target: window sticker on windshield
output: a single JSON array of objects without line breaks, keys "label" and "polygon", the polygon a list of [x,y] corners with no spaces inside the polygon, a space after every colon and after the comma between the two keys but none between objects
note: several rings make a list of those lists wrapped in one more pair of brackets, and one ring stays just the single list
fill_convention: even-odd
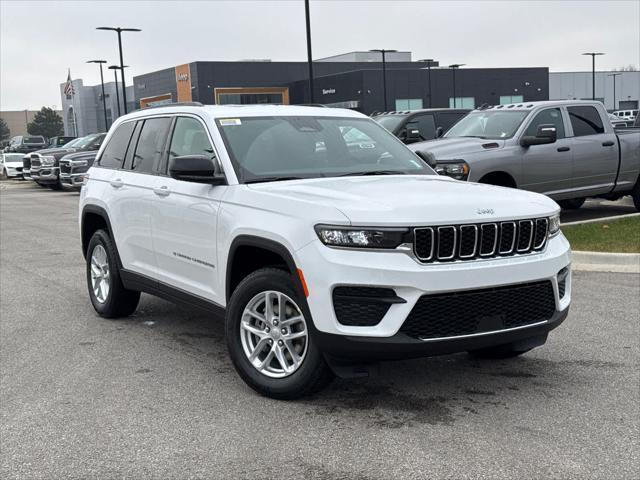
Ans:
[{"label": "window sticker on windshield", "polygon": [[239,119],[220,119],[219,121],[221,126],[234,126],[241,125],[241,120]]}]

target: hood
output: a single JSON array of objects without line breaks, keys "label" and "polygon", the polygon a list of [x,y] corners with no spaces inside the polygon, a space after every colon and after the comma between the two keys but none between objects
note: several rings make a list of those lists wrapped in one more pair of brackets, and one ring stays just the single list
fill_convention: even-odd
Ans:
[{"label": "hood", "polygon": [[66,154],[60,160],[80,160],[80,159],[84,160],[94,158],[97,156],[98,151],[81,151],[77,152],[74,152]]},{"label": "hood", "polygon": [[56,148],[52,148],[40,150],[33,152],[41,156],[53,156],[54,158],[58,159],[67,154],[76,151],[72,148],[65,149],[65,148],[58,147]]},{"label": "hood", "polygon": [[542,195],[525,191],[481,184],[463,182],[436,175],[395,175],[389,176],[333,178],[287,181],[248,185],[252,190],[283,200],[282,204],[308,202],[336,208],[350,220],[352,225],[373,226],[411,226],[439,224],[475,223],[548,216],[558,211],[559,207],[554,201]]},{"label": "hood", "polygon": [[413,151],[427,151],[433,153],[437,160],[464,159],[465,154],[469,154],[483,152],[490,152],[504,147],[504,140],[485,139],[469,137],[457,137],[453,138],[444,138],[424,142],[414,143],[407,146]]}]

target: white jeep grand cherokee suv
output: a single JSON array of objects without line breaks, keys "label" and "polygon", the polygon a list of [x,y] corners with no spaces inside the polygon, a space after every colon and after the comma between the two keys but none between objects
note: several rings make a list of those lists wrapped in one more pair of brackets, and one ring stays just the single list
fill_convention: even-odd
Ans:
[{"label": "white jeep grand cherokee suv", "polygon": [[225,310],[227,347],[238,374],[256,391],[275,398],[294,398],[320,389],[336,374],[354,374],[373,361],[468,351],[477,356],[496,358],[513,357],[545,343],[548,333],[566,318],[570,302],[570,247],[559,229],[558,205],[547,197],[524,191],[458,181],[438,175],[419,157],[373,120],[353,111],[298,106],[206,106],[178,105],[142,110],[119,118],[112,127],[82,188],[79,216],[89,295],[97,313],[105,318],[132,315],[143,291],[217,312]]}]

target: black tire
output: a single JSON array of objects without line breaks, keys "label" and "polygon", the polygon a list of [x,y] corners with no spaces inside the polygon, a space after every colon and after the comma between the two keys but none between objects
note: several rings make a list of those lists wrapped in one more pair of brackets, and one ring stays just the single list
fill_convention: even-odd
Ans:
[{"label": "black tire", "polygon": [[57,191],[62,190],[62,185],[59,179],[53,184],[48,185],[52,190]]},{"label": "black tire", "polygon": [[640,182],[638,182],[634,188],[631,194],[633,201],[635,207],[638,212],[640,212]]},{"label": "black tire", "polygon": [[[117,254],[112,240],[107,232],[103,230],[97,230],[90,239],[87,249],[86,259],[86,279],[90,298],[94,308],[101,317],[108,318],[112,318],[125,317],[130,315],[136,310],[140,296],[140,292],[125,289],[122,283],[117,258]],[[92,287],[91,278],[91,259],[95,248],[100,245],[105,251],[109,269],[110,281],[110,286],[109,291],[104,302],[101,302],[97,299]]]},{"label": "black tire", "polygon": [[[306,301],[298,293],[291,275],[283,270],[271,268],[265,268],[252,273],[245,278],[235,289],[227,307],[226,318],[226,337],[229,354],[235,368],[242,379],[259,394],[276,399],[289,400],[312,394],[320,390],[330,383],[334,375],[314,341],[311,325],[312,320]],[[246,306],[254,296],[269,290],[273,290],[285,294],[297,304],[304,316],[308,335],[307,351],[302,363],[295,372],[283,378],[271,378],[258,371],[251,363],[245,354],[241,340],[241,325],[242,315]]]},{"label": "black tire", "polygon": [[0,178],[1,179],[3,180],[8,179],[8,175],[5,167],[4,169],[3,167],[2,172]]},{"label": "black tire", "polygon": [[562,200],[558,202],[562,209],[569,210],[576,210],[582,207],[586,200],[585,198],[576,198],[574,199]]},{"label": "black tire", "polygon": [[41,183],[37,181],[35,181],[37,185],[38,185],[43,188],[46,188],[48,185]]}]

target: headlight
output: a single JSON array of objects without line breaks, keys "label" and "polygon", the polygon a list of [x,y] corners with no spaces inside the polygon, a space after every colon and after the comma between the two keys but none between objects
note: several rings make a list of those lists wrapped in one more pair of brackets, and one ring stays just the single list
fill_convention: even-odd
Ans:
[{"label": "headlight", "polygon": [[89,163],[85,160],[76,160],[71,162],[71,166],[76,167],[87,166],[88,164]]},{"label": "headlight", "polygon": [[315,229],[319,238],[325,245],[336,247],[367,248],[393,249],[403,243],[403,237],[409,230],[405,228],[356,228],[336,226],[317,225]]},{"label": "headlight", "polygon": [[455,160],[453,161],[439,161],[435,169],[436,172],[441,175],[445,175],[458,180],[465,180],[468,178],[469,170],[469,165],[465,161],[461,160]]},{"label": "headlight", "polygon": [[557,214],[550,217],[549,218],[549,235],[550,237],[554,236],[558,234],[560,230],[560,216],[561,215]]},{"label": "headlight", "polygon": [[45,166],[49,166],[53,165],[55,161],[55,157],[51,156],[42,156],[41,159],[41,165]]}]

